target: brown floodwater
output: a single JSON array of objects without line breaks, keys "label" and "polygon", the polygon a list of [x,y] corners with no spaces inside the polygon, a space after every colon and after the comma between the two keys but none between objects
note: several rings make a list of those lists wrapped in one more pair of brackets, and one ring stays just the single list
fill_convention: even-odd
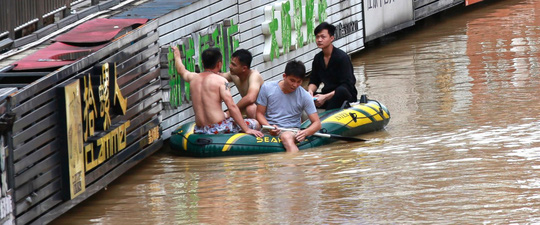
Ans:
[{"label": "brown floodwater", "polygon": [[235,157],[201,159],[176,156],[165,149],[147,159],[94,196],[85,201],[52,223],[57,224],[341,224],[521,224],[540,223],[540,39],[540,0],[494,0],[466,7],[461,7],[419,22],[416,26],[369,44],[366,49],[352,56],[359,92],[378,100],[389,108],[392,118],[386,130],[360,136],[371,141],[363,143],[337,143],[304,151],[293,155],[282,153]]}]

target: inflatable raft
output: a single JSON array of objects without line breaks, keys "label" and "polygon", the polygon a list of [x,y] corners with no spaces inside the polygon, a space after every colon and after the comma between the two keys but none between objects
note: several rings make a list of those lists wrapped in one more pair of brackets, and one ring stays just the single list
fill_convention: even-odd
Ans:
[{"label": "inflatable raft", "polygon": [[[174,152],[182,155],[198,157],[209,157],[256,154],[278,152],[284,152],[285,150],[279,138],[268,134],[263,137],[257,137],[243,133],[210,135],[206,134],[193,134],[195,123],[191,122],[183,125],[173,132],[170,141],[171,148]],[[390,114],[387,108],[377,101],[372,100],[368,100],[367,103],[358,103],[346,108],[326,111],[319,114],[322,125],[321,133],[335,134],[345,136],[353,136],[383,129],[388,123],[390,119]],[[303,142],[297,144],[300,150],[323,145],[336,141],[335,139],[315,136],[311,136],[306,138]],[[309,119],[302,124],[302,128],[308,127],[310,123]]]}]

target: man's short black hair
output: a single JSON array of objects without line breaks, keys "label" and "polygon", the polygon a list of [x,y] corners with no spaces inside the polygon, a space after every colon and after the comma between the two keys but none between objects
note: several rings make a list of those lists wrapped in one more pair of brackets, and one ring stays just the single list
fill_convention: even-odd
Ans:
[{"label": "man's short black hair", "polygon": [[206,69],[213,69],[217,64],[217,63],[222,61],[222,55],[219,48],[211,48],[204,50],[202,54],[202,59],[203,67]]},{"label": "man's short black hair", "polygon": [[335,26],[326,22],[323,22],[317,26],[314,31],[315,36],[316,35],[321,32],[325,29],[327,30],[330,36],[334,36],[334,35],[336,28]]},{"label": "man's short black hair", "polygon": [[287,76],[291,75],[301,79],[304,79],[306,74],[306,70],[304,64],[300,61],[292,60],[287,63],[285,69],[285,75]]},{"label": "man's short black hair", "polygon": [[238,49],[232,54],[232,58],[237,58],[239,62],[243,65],[248,67],[249,69],[252,59],[252,55],[248,50],[244,49]]}]

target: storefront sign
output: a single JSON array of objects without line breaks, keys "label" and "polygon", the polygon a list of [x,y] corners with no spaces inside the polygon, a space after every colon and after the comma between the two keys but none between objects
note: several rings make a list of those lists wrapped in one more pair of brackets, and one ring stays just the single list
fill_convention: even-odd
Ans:
[{"label": "storefront sign", "polygon": [[265,20],[262,24],[262,31],[265,37],[265,43],[263,53],[263,57],[265,61],[271,61],[278,58],[282,55],[296,49],[301,48],[305,45],[315,42],[314,28],[316,27],[316,19],[319,23],[326,20],[327,16],[326,10],[327,8],[327,0],[308,0],[304,1],[298,0],[291,0],[289,1],[278,1],[264,7],[264,16]]},{"label": "storefront sign", "polygon": [[[127,110],[127,101],[123,96],[118,85],[115,64],[104,63],[103,65],[97,66],[88,74],[82,76],[82,78],[61,86],[59,99],[61,103],[60,115],[64,124],[64,134],[62,138],[66,151],[64,155],[64,186],[69,192],[64,196],[68,199],[72,199],[85,191],[85,174],[116,154],[126,148],[127,129],[130,125],[130,121],[121,121],[112,125],[112,118],[117,115],[125,115]],[[152,140],[158,139],[156,132],[152,132]]]}]

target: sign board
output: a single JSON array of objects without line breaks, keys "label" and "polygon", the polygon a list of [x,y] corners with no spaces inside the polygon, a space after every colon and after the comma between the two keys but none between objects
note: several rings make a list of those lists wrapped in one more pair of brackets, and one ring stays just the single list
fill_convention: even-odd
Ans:
[{"label": "sign board", "polygon": [[375,35],[376,33],[384,31],[401,24],[410,22],[414,20],[413,1],[409,0],[365,0],[364,3],[365,27],[365,31],[366,39],[371,39],[368,37]]},{"label": "sign board", "polygon": [[60,113],[64,119],[64,130],[63,135],[65,150],[64,154],[65,160],[63,169],[64,173],[64,185],[69,187],[69,198],[71,199],[84,192],[85,188],[84,158],[83,145],[83,130],[81,104],[80,85],[78,79],[61,88],[61,95],[59,99],[62,103],[63,108]]},{"label": "sign board", "polygon": [[[130,121],[121,120],[113,123],[113,118],[126,114],[127,106],[127,99],[123,97],[122,93],[117,82],[116,68],[115,64],[103,63],[105,64],[95,66],[91,72],[70,83],[60,86],[60,115],[64,125],[62,142],[66,151],[63,155],[63,183],[65,190],[70,190],[70,193],[64,193],[67,199],[72,199],[85,191],[85,174],[94,169],[127,147],[127,130],[130,125]],[[159,129],[154,128],[149,131],[148,145],[159,138]]]}]

